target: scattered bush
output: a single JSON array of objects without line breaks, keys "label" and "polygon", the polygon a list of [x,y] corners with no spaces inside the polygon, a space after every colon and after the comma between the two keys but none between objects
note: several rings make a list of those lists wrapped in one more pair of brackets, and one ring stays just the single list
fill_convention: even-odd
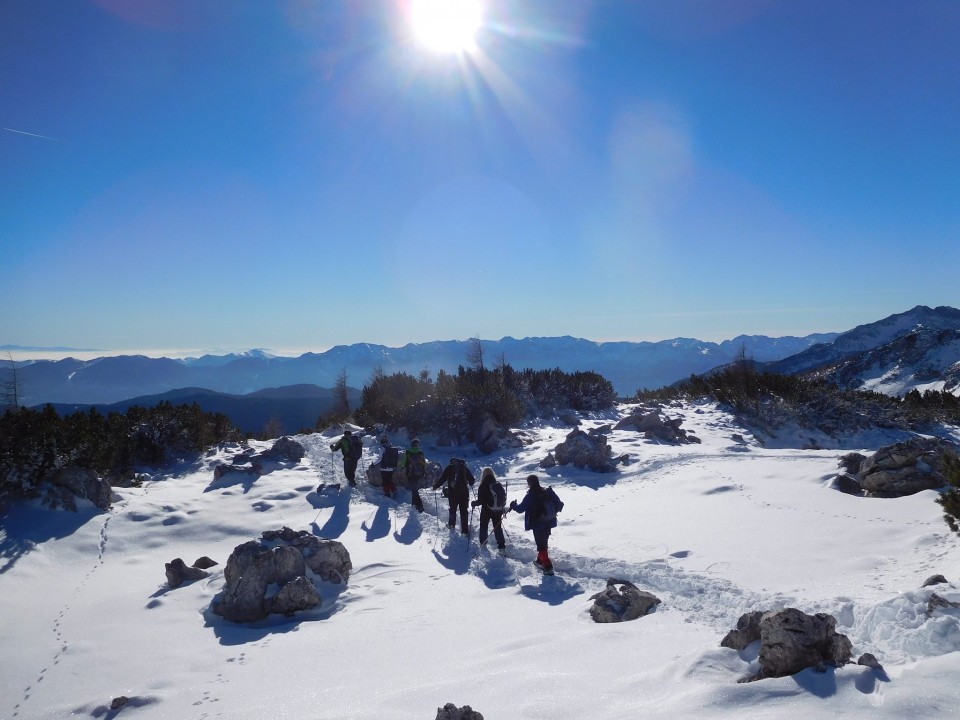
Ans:
[{"label": "scattered bush", "polygon": [[118,476],[135,467],[158,467],[171,460],[194,455],[217,443],[241,439],[241,434],[225,415],[204,412],[198,404],[174,406],[167,401],[152,408],[132,407],[125,414],[114,412],[106,416],[94,409],[61,417],[50,404],[41,410],[22,408],[6,411],[0,418],[0,495],[8,493],[28,495],[51,473],[63,467],[76,466],[92,469],[105,477]]},{"label": "scattered bush", "polygon": [[611,383],[597,373],[589,372],[566,373],[558,369],[517,371],[504,363],[493,369],[460,366],[455,376],[440,370],[434,382],[426,372],[415,378],[403,372],[388,376],[379,372],[363,390],[361,406],[356,415],[357,422],[364,425],[382,424],[388,427],[406,427],[411,433],[438,432],[472,441],[471,432],[489,415],[501,426],[513,426],[527,418],[566,409],[585,411],[602,410],[612,407],[616,396]]}]

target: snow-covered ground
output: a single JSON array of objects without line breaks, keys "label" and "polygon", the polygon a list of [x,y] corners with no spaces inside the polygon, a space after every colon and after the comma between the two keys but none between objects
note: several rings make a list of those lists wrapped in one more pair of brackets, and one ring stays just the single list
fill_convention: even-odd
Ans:
[{"label": "snow-covered ground", "polygon": [[[530,427],[535,443],[489,456],[466,455],[474,472],[489,464],[507,481],[510,499],[521,498],[526,474],[536,471],[567,503],[551,543],[558,577],[544,578],[530,566],[536,551],[517,514],[507,515],[509,557],[504,559],[445,529],[445,501],[425,491],[426,514],[383,499],[373,487],[331,496],[314,491],[340,474],[323,435],[297,437],[309,450],[302,464],[272,464],[264,476],[228,475],[214,483],[212,468],[239,450],[227,447],[133,489],[119,489],[112,513],[60,513],[22,505],[9,508],[0,531],[0,718],[321,718],[328,720],[371,718],[433,719],[443,704],[470,705],[488,720],[526,718],[586,720],[613,718],[960,718],[960,610],[925,614],[931,592],[960,602],[960,538],[948,532],[932,491],[896,500],[861,499],[829,488],[844,449],[764,448],[719,408],[706,404],[670,409],[703,443],[659,446],[630,431],[613,432],[613,451],[631,455],[633,462],[612,475],[559,467],[545,473],[536,466],[570,428]],[[285,526],[341,540],[350,552],[355,570],[346,587],[326,594],[322,607],[293,619],[277,617],[253,626],[235,626],[208,612],[210,601],[223,585],[223,567],[234,546]],[[756,647],[741,654],[718,645],[743,612],[788,607],[833,614],[855,650],[876,654],[885,672],[858,665],[743,684],[736,682],[756,669]],[[587,609],[609,576],[629,580],[663,600],[654,613],[628,624],[594,624]],[[165,584],[164,563],[180,556],[189,564],[204,554],[218,561],[209,578],[171,590]],[[937,572],[954,583],[920,590],[923,580]],[[452,451],[427,446],[427,456],[444,463]],[[131,699],[120,711],[108,710],[110,699],[122,695]],[[585,428],[611,421],[614,413],[585,421]],[[886,440],[875,436],[859,448],[868,452]]]}]

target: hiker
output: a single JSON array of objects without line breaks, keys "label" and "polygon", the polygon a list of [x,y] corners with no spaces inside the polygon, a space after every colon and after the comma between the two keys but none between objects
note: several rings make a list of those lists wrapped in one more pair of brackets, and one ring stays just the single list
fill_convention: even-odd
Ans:
[{"label": "hiker", "polygon": [[400,467],[404,468],[408,486],[412,494],[411,502],[420,514],[424,511],[423,502],[419,493],[420,484],[426,473],[426,458],[421,448],[420,439],[414,438],[411,442],[411,446],[406,450],[400,463]]},{"label": "hiker", "polygon": [[548,542],[552,528],[557,526],[556,513],[562,510],[564,505],[552,488],[541,486],[537,475],[532,474],[527,477],[528,490],[521,502],[511,501],[509,508],[514,511],[524,513],[524,529],[533,531],[534,538],[538,554],[535,564],[548,574],[553,574],[553,566],[548,554]]},{"label": "hiker", "polygon": [[496,540],[498,550],[505,551],[505,540],[502,525],[502,520],[505,510],[506,494],[502,484],[497,480],[492,467],[484,467],[481,472],[481,476],[476,498],[472,503],[472,507],[480,507],[479,530],[479,542],[482,547],[488,538],[488,525],[492,522],[494,536]]},{"label": "hiker", "polygon": [[459,509],[461,521],[461,533],[469,537],[469,526],[467,510],[470,497],[470,487],[474,485],[475,478],[467,466],[465,460],[455,457],[450,459],[449,463],[432,487],[435,490],[446,484],[443,494],[449,500],[449,520],[447,527],[451,529],[455,527],[457,510]]},{"label": "hiker", "polygon": [[379,460],[379,468],[382,487],[384,496],[394,499],[396,494],[397,489],[393,480],[393,476],[397,466],[399,458],[399,449],[391,444],[388,436],[384,435],[380,437],[381,453]]},{"label": "hiker", "polygon": [[360,435],[353,436],[351,430],[347,429],[339,440],[330,446],[332,452],[336,452],[337,450],[341,451],[343,459],[343,472],[348,482],[351,487],[356,487],[355,475],[358,462],[362,455],[362,439]]}]

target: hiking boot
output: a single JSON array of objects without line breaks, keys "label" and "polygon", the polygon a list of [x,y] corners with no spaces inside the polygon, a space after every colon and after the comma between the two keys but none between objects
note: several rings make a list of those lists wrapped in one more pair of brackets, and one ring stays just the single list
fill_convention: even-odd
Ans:
[{"label": "hiking boot", "polygon": [[355,480],[350,480],[349,483],[350,487],[356,487],[357,485],[357,484]]},{"label": "hiking boot", "polygon": [[453,523],[448,523],[446,526],[447,528],[451,530],[455,528],[455,524]]}]

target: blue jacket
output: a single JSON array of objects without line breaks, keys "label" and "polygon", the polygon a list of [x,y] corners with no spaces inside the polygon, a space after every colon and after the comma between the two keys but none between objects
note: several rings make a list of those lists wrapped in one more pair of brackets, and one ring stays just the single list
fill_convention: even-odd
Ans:
[{"label": "blue jacket", "polygon": [[546,528],[553,528],[557,526],[556,518],[549,522],[532,517],[538,510],[540,506],[538,494],[542,493],[553,500],[558,511],[562,510],[564,505],[551,487],[545,487],[538,491],[532,488],[529,489],[520,503],[513,500],[510,504],[510,508],[515,511],[524,513],[524,529],[528,531],[535,527]]}]

